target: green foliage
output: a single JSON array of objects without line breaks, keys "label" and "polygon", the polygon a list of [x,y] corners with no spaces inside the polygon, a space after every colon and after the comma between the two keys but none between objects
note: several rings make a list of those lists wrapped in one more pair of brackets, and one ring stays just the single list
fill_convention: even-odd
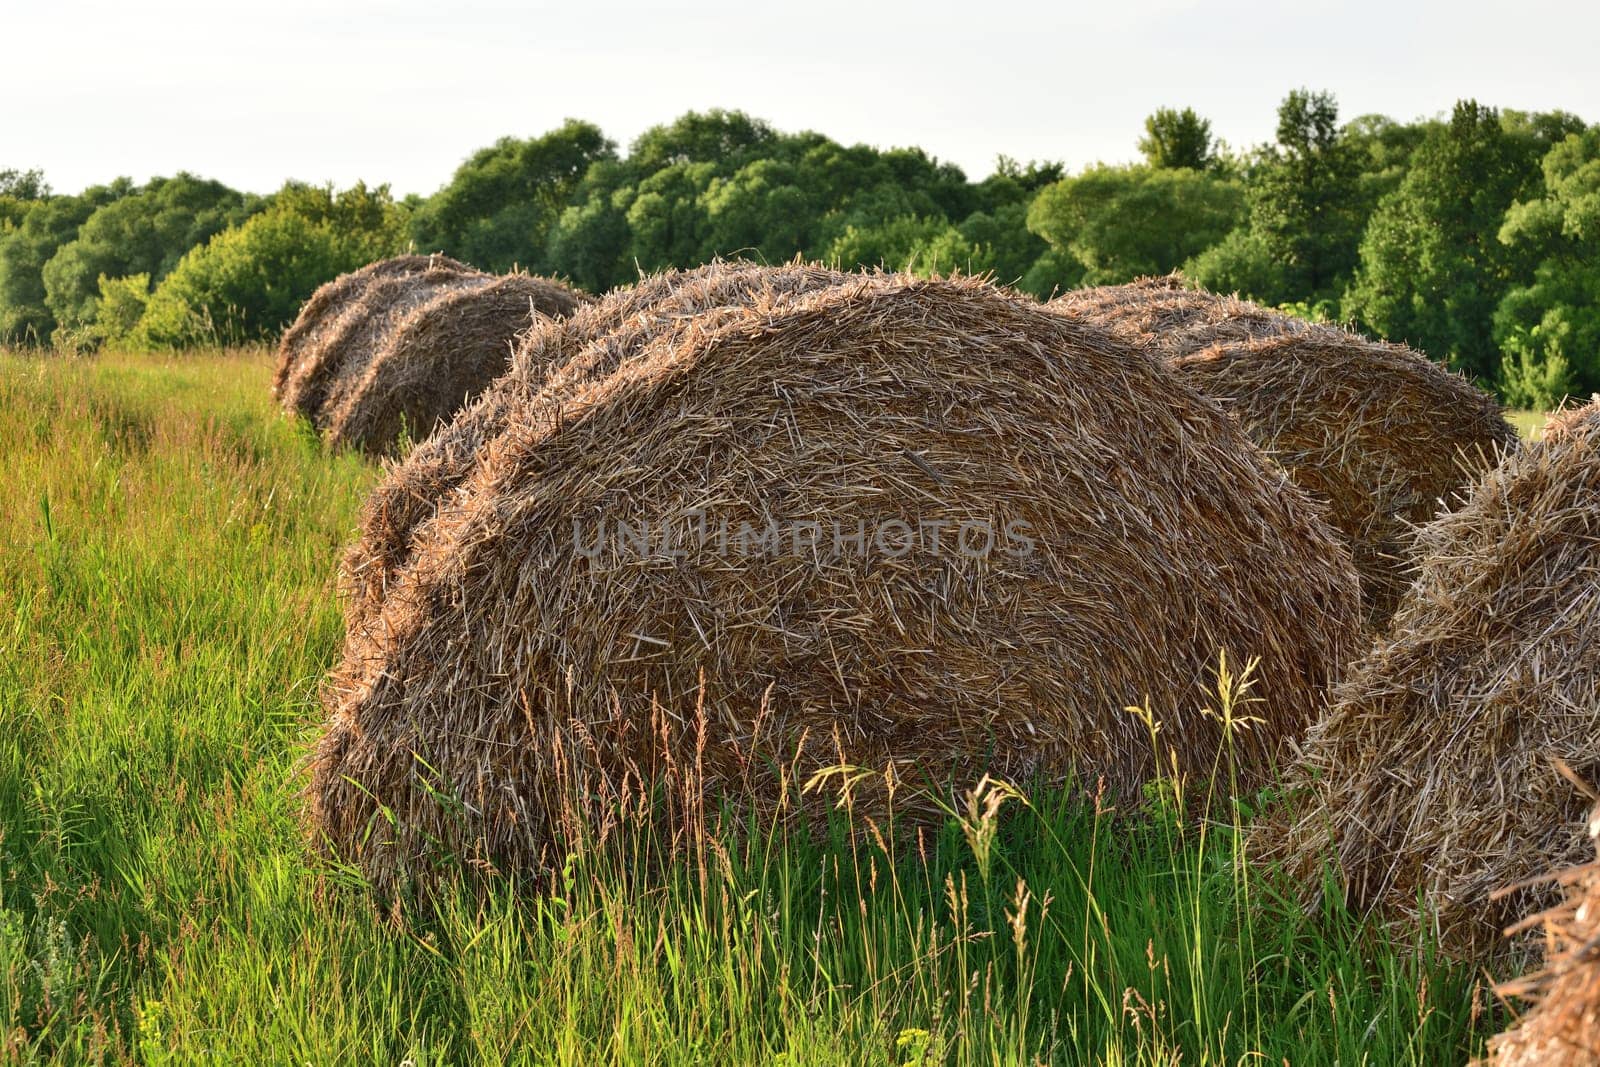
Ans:
[{"label": "green foliage", "polygon": [[1538,263],[1529,282],[1512,288],[1499,304],[1494,317],[1494,336],[1506,356],[1505,366],[1516,369],[1516,382],[1506,377],[1506,395],[1524,395],[1529,374],[1542,383],[1546,408],[1560,400],[1556,390],[1586,395],[1600,390],[1600,127],[1570,134],[1552,147],[1543,160],[1544,196],[1511,205],[1499,234],[1500,241]]},{"label": "green foliage", "polygon": [[98,280],[98,313],[91,329],[96,345],[125,346],[132,341],[149,302],[151,281],[149,273],[142,273],[126,277],[112,279],[102,274]]},{"label": "green foliage", "polygon": [[[1345,286],[1357,260],[1358,242],[1370,208],[1369,187],[1361,181],[1365,145],[1338,130],[1337,105],[1331,94],[1294,90],[1279,107],[1276,143],[1265,147],[1253,165],[1247,185],[1248,224],[1194,259],[1185,269],[1199,285],[1218,291],[1239,293],[1270,305],[1301,298],[1312,301],[1338,298]],[[1381,132],[1371,131],[1363,135],[1377,139]]]},{"label": "green foliage", "polygon": [[766,150],[780,139],[780,135],[767,123],[738,111],[714,109],[706,112],[689,112],[670,123],[650,128],[638,137],[630,148],[629,164],[644,174],[677,164],[696,163],[732,163],[735,167],[750,159],[769,154]]},{"label": "green foliage", "polygon": [[1508,406],[1544,412],[1557,408],[1566,397],[1577,392],[1576,378],[1564,354],[1561,337],[1541,337],[1542,328],[1538,326],[1514,335],[1500,366],[1499,395]]},{"label": "green foliage", "polygon": [[[1025,198],[999,204],[990,211],[978,211],[967,217],[957,228],[959,235],[972,251],[974,273],[990,271],[1001,284],[1021,285],[1039,261],[1049,250],[1048,243],[1027,229],[1028,202]],[[1046,295],[1030,288],[1037,295]]]},{"label": "green foliage", "polygon": [[583,203],[567,207],[553,225],[548,242],[549,261],[559,265],[560,271],[582,289],[592,292],[603,292],[629,278],[630,266],[626,256],[629,239],[628,222],[623,204],[626,199],[619,194],[595,190]]},{"label": "green foliage", "polygon": [[0,240],[20,223],[34,202],[47,198],[51,192],[40,170],[19,171],[14,169],[0,169]]},{"label": "green foliage", "polygon": [[874,225],[858,227],[851,224],[833,240],[824,256],[824,261],[845,270],[880,267],[889,270],[912,270],[920,267],[925,274],[937,270],[947,271],[963,264],[948,262],[937,266],[929,260],[929,253],[937,243],[948,250],[970,251],[970,246],[964,247],[958,232],[942,219],[906,215]]},{"label": "green foliage", "polygon": [[272,197],[269,207],[239,226],[228,228],[186,255],[153,293],[135,334],[138,342],[163,348],[242,343],[270,339],[294,318],[301,304],[325,281],[372,261],[399,253],[405,246],[405,218],[384,187],[370,189],[360,184],[334,195],[332,189],[291,184]]},{"label": "green foliage", "polygon": [[[1235,154],[1191,108],[1162,108],[1147,118],[1139,144],[1143,166],[1093,166],[1070,176],[1061,163],[998,157],[993,173],[977,182],[919,149],[845,145],[813,131],[786,132],[738,111],[691,112],[642,133],[623,156],[596,126],[575,120],[534,138],[505,138],[470,156],[439,192],[394,203],[385,190],[353,189],[339,196],[293,184],[261,202],[183,174],[135,189],[126,179],[70,197],[52,196],[39,172],[0,171],[0,344],[100,345],[111,339],[174,346],[271,337],[318,280],[412,244],[497,271],[516,265],[568,278],[591,293],[634,282],[640,271],[693,267],[719,256],[778,263],[800,256],[842,265],[983,273],[1042,298],[1074,285],[1112,283],[1179,268],[1203,287],[1343,321],[1420,348],[1520,397],[1600,388],[1600,244],[1593,221],[1595,135],[1573,114],[1496,111],[1465,101],[1446,119],[1404,123],[1368,114],[1341,125],[1333,96],[1300,88],[1281,101],[1274,142]],[[133,336],[125,328],[141,294],[128,279],[147,274],[155,290]],[[119,301],[114,322],[100,327],[108,294]]]},{"label": "green foliage", "polygon": [[1020,284],[1046,247],[1026,232],[1019,204],[999,209],[998,217],[977,212],[958,228],[937,217],[902,216],[882,223],[860,227],[850,225],[831,242],[822,259],[845,270],[880,267],[890,270],[904,270],[924,276],[953,274],[993,275],[1004,284]]},{"label": "green foliage", "polygon": [[1048,248],[1026,272],[1018,284],[1018,288],[1041,299],[1049,299],[1067,290],[1085,284],[1085,266],[1068,253]]},{"label": "green foliage", "polygon": [[1290,291],[1283,266],[1275,254],[1269,238],[1246,225],[1233,230],[1219,242],[1187,261],[1182,269],[1188,279],[1202,288],[1218,293],[1237,294],[1264,301]]},{"label": "green foliage", "polygon": [[1410,165],[1414,153],[1430,129],[1439,126],[1438,122],[1399,123],[1385,116],[1369,114],[1357,117],[1345,126],[1341,135],[1360,161],[1360,200],[1368,216],[1380,201],[1398,187]]},{"label": "green foliage", "polygon": [[625,215],[630,233],[627,255],[643,271],[653,271],[681,264],[696,264],[711,257],[710,224],[703,197],[717,171],[716,165],[709,162],[677,161],[654,172],[632,189]]},{"label": "green foliage", "polygon": [[[626,158],[595,161],[550,226],[543,259],[548,269],[595,291],[632,281],[638,271],[697,265],[717,256],[738,256],[778,263],[796,257],[908,263],[914,244],[924,238],[940,245],[926,249],[928,260],[1007,266],[1020,277],[1044,246],[1016,224],[1017,211],[999,212],[1026,203],[1037,185],[1059,176],[1058,166],[1007,162],[993,180],[975,186],[955,167],[939,163],[919,150],[843,146],[815,133],[786,134],[738,112],[691,113],[641,135]],[[927,230],[910,237],[908,219]],[[968,231],[958,225],[979,214]]]},{"label": "green foliage", "polygon": [[251,199],[217,182],[182,173],[172,178],[156,178],[143,187],[98,208],[79,227],[76,238],[62,245],[41,269],[46,303],[62,336],[82,335],[96,324],[100,278],[144,274],[159,284],[186,252],[228,226],[244,220],[255,205]]},{"label": "green foliage", "polygon": [[569,119],[562,127],[541,136],[523,140],[505,138],[473,155],[457,169],[450,183],[432,197],[420,203],[412,218],[412,237],[418,249],[441,251],[486,270],[504,273],[517,264],[526,269],[546,270],[545,253],[550,231],[593,164],[615,158],[615,146],[592,124]]},{"label": "green foliage", "polygon": [[1137,145],[1149,166],[1156,168],[1186,168],[1205,171],[1215,163],[1215,152],[1210,121],[1201,118],[1189,107],[1179,110],[1167,108],[1160,109],[1145,119],[1145,133]]},{"label": "green foliage", "polygon": [[101,207],[127,195],[133,188],[130,180],[122,178],[109,185],[92,187],[78,196],[56,196],[32,201],[19,221],[11,230],[0,232],[0,344],[43,345],[49,338],[57,323],[46,302],[43,268],[61,246],[73,239],[81,225]]},{"label": "green foliage", "polygon": [[1503,122],[1498,112],[1469,100],[1457,104],[1448,123],[1430,129],[1414,153],[1411,167],[1397,189],[1383,199],[1371,219],[1361,246],[1359,269],[1344,298],[1344,314],[1385,337],[1410,343],[1488,381],[1495,376],[1500,361],[1491,326],[1495,311],[1528,257],[1497,238],[1507,211],[1518,198],[1537,193],[1541,182],[1533,162],[1548,148],[1538,130],[1560,128],[1560,123]]},{"label": "green foliage", "polygon": [[1100,165],[1041,190],[1028,213],[1028,228],[1057,250],[1071,255],[1085,266],[1085,284],[1122,283],[1138,276],[1168,273],[1227,235],[1240,219],[1244,196],[1237,183],[1188,169],[1156,169],[1146,166],[1116,167]]},{"label": "green foliage", "polygon": [[13,168],[0,169],[0,199],[27,201],[45,199],[50,196],[50,189],[41,170],[33,169],[24,171]]}]

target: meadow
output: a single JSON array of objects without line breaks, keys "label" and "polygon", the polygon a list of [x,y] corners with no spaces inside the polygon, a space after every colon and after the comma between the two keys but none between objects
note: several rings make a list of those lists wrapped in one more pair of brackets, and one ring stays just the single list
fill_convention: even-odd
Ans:
[{"label": "meadow", "polygon": [[[428,909],[378,908],[358,876],[315,850],[302,821],[302,762],[317,728],[319,682],[340,648],[335,566],[380,468],[354,455],[334,454],[271,404],[265,350],[171,357],[119,353],[88,360],[0,356],[0,1062],[732,1064],[1430,1064],[1466,1062],[1507,1019],[1480,970],[1441,958],[1427,941],[1399,943],[1335,906],[1308,915],[1273,874],[1250,865],[1241,831],[1268,795],[1241,798],[1198,827],[1179,817],[1202,782],[1165,781],[1139,812],[1114,812],[1058,791],[996,785],[956,798],[941,831],[905,836],[863,825],[845,803],[827,836],[742,826],[739,811],[693,812],[669,826],[642,814],[573,858],[539,890],[465,876]],[[1218,706],[1255,697],[1232,686]]]}]

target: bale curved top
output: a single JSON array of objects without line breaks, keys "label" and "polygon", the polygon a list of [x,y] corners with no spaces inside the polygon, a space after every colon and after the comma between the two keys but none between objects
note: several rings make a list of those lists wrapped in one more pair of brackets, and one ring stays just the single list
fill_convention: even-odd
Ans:
[{"label": "bale curved top", "polygon": [[[330,724],[313,757],[312,816],[381,888],[424,870],[438,847],[534,871],[560,839],[554,816],[570,773],[580,802],[602,809],[622,792],[690,759],[701,796],[743,787],[755,804],[777,802],[774,766],[799,776],[839,762],[884,769],[928,786],[981,773],[1071,775],[1120,799],[1135,795],[1155,765],[1147,730],[1124,706],[1147,703],[1185,773],[1210,773],[1220,745],[1216,721],[1200,713],[1220,651],[1259,655],[1260,723],[1236,740],[1244,780],[1256,780],[1285,739],[1311,720],[1359,629],[1354,569],[1309,500],[1269,467],[1222,411],[1098,330],[1042,311],[980,282],[862,277],[825,289],[653,320],[633,357],[619,362],[616,333],[583,350],[544,390],[519,408],[437,515],[418,531],[406,578],[390,589],[365,637],[354,638],[326,694]],[[368,836],[381,807],[396,823]]]},{"label": "bale curved top", "polygon": [[635,355],[661,320],[689,317],[717,307],[751,302],[764,294],[799,293],[843,282],[847,275],[818,266],[798,264],[769,268],[742,262],[716,261],[689,271],[672,271],[643,278],[637,285],[615,290],[563,320],[538,322],[520,342],[508,373],[445,427],[411,451],[404,466],[373,491],[363,508],[359,538],[346,555],[340,577],[349,628],[357,630],[410,557],[414,532],[471,473],[480,453],[505,431],[509,415],[544,388],[550,376],[584,348],[628,327],[613,343],[560,379],[559,388],[568,393]]},{"label": "bale curved top", "polygon": [[1311,327],[1306,321],[1230,296],[1221,296],[1204,290],[1185,288],[1181,274],[1141,278],[1131,283],[1071,290],[1052,301],[1046,307],[1096,322],[1124,341],[1143,347],[1159,358],[1169,359],[1187,355],[1222,342],[1250,340],[1304,332]]},{"label": "bale curved top", "polygon": [[1222,344],[1169,360],[1169,365],[1188,383],[1239,418],[1247,434],[1315,498],[1328,504],[1328,520],[1345,536],[1358,570],[1369,626],[1382,628],[1412,578],[1411,535],[1507,452],[1519,448],[1519,439],[1492,397],[1410,349],[1371,341],[1340,329],[1319,326],[1266,338]]},{"label": "bale curved top", "polygon": [[1328,506],[1328,518],[1346,539],[1360,575],[1368,626],[1382,628],[1412,577],[1411,534],[1497,461],[1501,453],[1519,448],[1519,438],[1493,397],[1408,348],[1373,341],[1337,327],[1309,323],[1235,298],[1180,288],[1177,275],[1069,293],[1051,304],[1052,309],[1087,318],[1162,359],[1192,386],[1238,417],[1252,440],[1282,465],[1296,482]]},{"label": "bale curved top", "polygon": [[516,338],[542,318],[566,318],[583,302],[579,294],[556,281],[515,273],[476,288],[445,289],[412,310],[385,339],[339,407],[327,417],[329,442],[379,453],[392,452],[404,429],[416,439],[423,439],[507,370]]},{"label": "bale curved top", "polygon": [[272,388],[274,396],[280,398],[289,378],[308,351],[320,345],[322,336],[350,304],[375,282],[384,279],[425,272],[430,269],[448,269],[466,272],[471,268],[443,254],[423,255],[411,254],[374,262],[354,271],[343,274],[319,287],[302,307],[294,322],[286,331],[280,341]]},{"label": "bale curved top", "polygon": [[410,311],[445,291],[485,286],[494,280],[494,276],[475,271],[435,266],[422,271],[374,279],[352,299],[334,321],[318,333],[315,344],[308,346],[286,381],[279,397],[282,406],[309,419],[318,430],[326,431],[331,413],[338,409],[388,335]]},{"label": "bale curved top", "polygon": [[1538,901],[1524,893],[1491,905],[1492,891],[1582,859],[1582,803],[1552,765],[1557,756],[1591,782],[1600,770],[1600,482],[1600,401],[1560,420],[1544,440],[1507,459],[1474,488],[1466,502],[1419,531],[1420,575],[1395,614],[1390,631],[1338,686],[1334,707],[1309,734],[1294,780],[1305,789],[1304,807],[1287,807],[1257,835],[1266,855],[1284,858],[1301,885],[1319,887],[1321,864],[1332,854],[1342,867],[1350,902],[1414,924],[1419,892],[1452,947],[1493,946],[1500,926]]}]

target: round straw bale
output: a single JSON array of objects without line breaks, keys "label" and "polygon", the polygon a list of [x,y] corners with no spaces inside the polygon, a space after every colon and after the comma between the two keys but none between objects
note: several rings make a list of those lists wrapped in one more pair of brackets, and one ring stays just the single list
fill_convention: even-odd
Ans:
[{"label": "round straw bale", "polygon": [[352,272],[343,274],[319,287],[302,307],[295,321],[286,331],[280,341],[272,388],[275,397],[281,397],[287,381],[307,352],[319,346],[325,333],[351,303],[375,281],[424,272],[431,268],[450,269],[466,272],[471,269],[443,254],[425,255],[413,254],[377,261]]},{"label": "round straw bale", "polygon": [[[360,538],[347,554],[340,578],[346,599],[347,628],[358,630],[410,556],[414,531],[471,474],[480,453],[505,431],[509,414],[541,391],[557,368],[564,371],[553,385],[563,397],[607,374],[637,353],[663,320],[685,319],[714,308],[745,304],[836,285],[848,276],[819,266],[797,263],[775,268],[720,260],[689,271],[673,271],[643,278],[637,285],[616,290],[565,319],[540,322],[520,341],[509,372],[476,402],[410,453],[406,462],[370,495],[362,511]],[[587,346],[596,346],[591,356],[567,369],[568,361]],[[617,334],[603,347],[596,343]]]},{"label": "round straw bale", "polygon": [[317,345],[308,348],[285,383],[279,400],[286,409],[305,416],[319,431],[326,431],[329,419],[361,377],[376,352],[407,313],[444,292],[487,285],[494,280],[494,276],[471,270],[459,270],[452,267],[431,267],[423,271],[372,280],[319,336]]},{"label": "round straw bale", "polygon": [[1308,330],[1308,322],[1240,299],[1185,287],[1181,274],[1142,278],[1128,284],[1103,286],[1069,291],[1049,303],[1050,308],[1093,321],[1127,342],[1144,347],[1154,355],[1167,359],[1192,354],[1212,345],[1229,341],[1245,341]]},{"label": "round straw bale", "polygon": [[1313,324],[1233,298],[1178,288],[1175,275],[1129,285],[1069,293],[1052,307],[1089,318],[1162,358],[1188,383],[1238,417],[1250,438],[1284,467],[1293,479],[1328,507],[1328,519],[1346,539],[1360,576],[1368,626],[1381,629],[1413,576],[1412,530],[1446,506],[1520,440],[1493,397],[1408,348],[1372,341],[1340,328]]},{"label": "round straw bale", "polygon": [[515,339],[542,318],[565,318],[579,306],[580,296],[561,283],[515,273],[479,287],[444,290],[411,311],[381,345],[360,378],[328,418],[327,439],[333,444],[392,454],[404,429],[415,439],[423,439],[507,370]]},{"label": "round straw bale", "polygon": [[[1531,1007],[1510,1029],[1489,1040],[1490,1067],[1591,1067],[1600,1062],[1600,951],[1600,860],[1550,873],[1549,883],[1566,889],[1563,902],[1524,921],[1513,930],[1541,927],[1545,935],[1544,965],[1534,973],[1496,987],[1497,994],[1529,1000]],[[1600,807],[1591,811],[1589,825],[1591,836],[1600,825]]]},{"label": "round straw bale", "polygon": [[1491,904],[1494,890],[1581,859],[1583,806],[1552,763],[1558,757],[1591,782],[1600,774],[1600,401],[1554,422],[1545,439],[1508,458],[1472,490],[1465,503],[1418,531],[1420,575],[1401,601],[1389,631],[1339,685],[1329,714],[1308,733],[1302,760],[1290,776],[1303,804],[1287,804],[1255,834],[1262,855],[1284,861],[1298,884],[1316,890],[1324,862],[1337,860],[1350,904],[1377,910],[1401,925],[1436,924],[1448,948],[1466,950],[1497,943],[1497,929],[1538,901],[1519,894]]},{"label": "round straw bale", "polygon": [[1220,344],[1168,361],[1182,379],[1236,416],[1254,442],[1283,466],[1295,482],[1328,507],[1328,520],[1345,537],[1359,574],[1368,624],[1375,630],[1384,626],[1414,575],[1413,528],[1432,519],[1506,452],[1519,448],[1519,439],[1493,397],[1407,348],[1370,341],[1343,330],[1320,326],[1261,339]]},{"label": "round straw bale", "polygon": [[1266,463],[1224,412],[1103,333],[978,282],[883,276],[652,321],[635,348],[612,333],[573,357],[539,393],[516,409],[436,516],[414,532],[413,558],[325,689],[329,723],[312,759],[311,814],[323,837],[383,889],[430,876],[442,856],[538,873],[562,849],[570,812],[592,820],[659,784],[701,807],[727,797],[771,812],[787,799],[780,784],[841,763],[896,772],[896,809],[914,815],[935,793],[989,771],[1019,779],[1036,773],[1133,799],[1157,765],[1148,728],[1125,708],[1146,705],[1183,774],[1212,773],[1222,733],[1206,706],[1221,652],[1258,657],[1259,719],[1233,740],[1241,780],[1258,783],[1284,740],[1309,722],[1357,636],[1359,602],[1354,568],[1308,498]]}]

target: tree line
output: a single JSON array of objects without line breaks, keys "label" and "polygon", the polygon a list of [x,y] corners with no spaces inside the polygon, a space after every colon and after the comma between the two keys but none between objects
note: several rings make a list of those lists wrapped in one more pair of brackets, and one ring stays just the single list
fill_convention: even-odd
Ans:
[{"label": "tree line", "polygon": [[85,349],[107,344],[176,348],[272,339],[316,286],[346,270],[408,249],[443,252],[487,270],[551,273],[597,293],[659,268],[696,265],[720,254],[777,262],[799,255],[848,268],[881,265],[920,272],[984,272],[1042,298],[1060,290],[1181,269],[1196,284],[1412,344],[1526,407],[1600,390],[1600,129],[1564,112],[1527,113],[1460,101],[1447,116],[1406,123],[1373,114],[1342,123],[1332,95],[1297,89],[1282,100],[1273,142],[1235,151],[1192,109],[1163,109],[1147,118],[1133,165],[1096,164],[1070,174],[1061,163],[1001,160],[981,182],[915,148],[849,147],[815,132],[786,133],[738,111],[691,113],[645,132],[624,152],[594,124],[573,120],[539,137],[503,139],[469,157],[436,194],[395,199],[386,186],[336,189],[293,183],[262,197],[184,173],[138,185],[125,178],[72,195],[54,195],[38,171],[0,170],[0,343]]}]

